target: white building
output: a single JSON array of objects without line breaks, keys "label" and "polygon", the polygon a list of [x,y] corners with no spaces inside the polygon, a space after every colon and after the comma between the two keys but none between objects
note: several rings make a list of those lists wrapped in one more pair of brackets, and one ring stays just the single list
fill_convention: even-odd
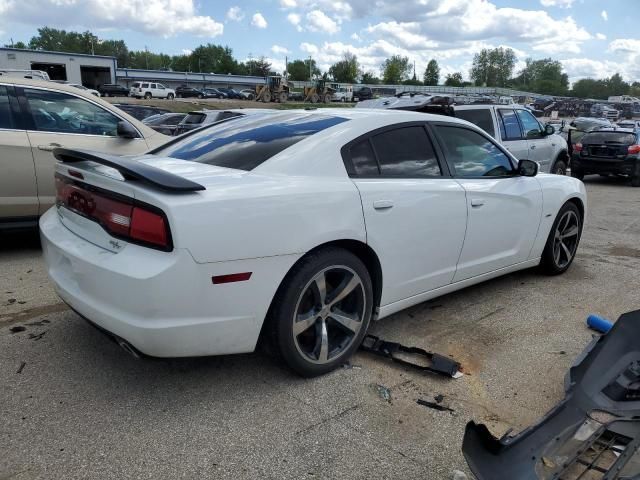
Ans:
[{"label": "white building", "polygon": [[90,88],[96,88],[104,83],[116,83],[116,59],[112,57],[71,53],[56,52],[7,48],[0,48],[0,69],[39,70],[47,72],[52,80],[66,80],[72,83],[78,83]]}]

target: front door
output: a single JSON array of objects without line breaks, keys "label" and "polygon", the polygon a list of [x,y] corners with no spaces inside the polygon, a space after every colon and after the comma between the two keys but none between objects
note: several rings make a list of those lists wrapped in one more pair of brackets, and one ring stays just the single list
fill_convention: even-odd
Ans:
[{"label": "front door", "polygon": [[386,305],[448,284],[452,281],[464,238],[467,213],[464,189],[450,176],[437,157],[431,141],[423,124],[407,124],[376,132],[371,136],[353,143],[346,154],[351,166],[350,174],[360,193],[365,220],[368,244],[380,255],[384,286],[381,305]]},{"label": "front door", "polygon": [[541,171],[546,172],[550,172],[553,163],[556,159],[552,157],[554,150],[549,137],[545,133],[543,128],[534,116],[526,110],[518,109],[516,112],[522,124],[527,141],[529,145],[529,159],[539,163]]},{"label": "front door", "polygon": [[78,96],[51,90],[31,88],[17,89],[22,96],[24,108],[31,121],[31,125],[27,132],[32,149],[37,181],[38,196],[40,203],[39,214],[44,213],[55,201],[54,168],[56,161],[53,155],[53,150],[58,147],[86,149],[117,154],[131,154],[144,152],[148,146],[143,138],[130,139],[117,137],[117,124],[121,119],[98,105]]},{"label": "front door", "polygon": [[436,124],[434,128],[454,177],[465,190],[468,212],[467,230],[462,251],[453,281],[457,282],[517,264],[528,260],[536,237],[542,214],[542,193],[538,180],[534,177],[524,177],[517,174],[516,167],[511,160],[489,137],[467,127]]}]

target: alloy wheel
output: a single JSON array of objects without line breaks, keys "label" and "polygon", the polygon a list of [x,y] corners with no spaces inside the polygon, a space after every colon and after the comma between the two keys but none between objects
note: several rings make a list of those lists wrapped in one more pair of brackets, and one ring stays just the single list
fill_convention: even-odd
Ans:
[{"label": "alloy wheel", "polygon": [[334,360],[345,352],[354,342],[362,328],[366,304],[365,292],[362,280],[355,271],[346,266],[331,266],[317,273],[304,288],[297,302],[292,321],[292,333],[296,349],[307,361],[316,364],[325,364]]},{"label": "alloy wheel", "polygon": [[573,210],[568,210],[562,216],[557,224],[554,234],[553,247],[553,258],[557,268],[563,268],[571,262],[577,249],[580,230],[580,221],[578,216]]}]

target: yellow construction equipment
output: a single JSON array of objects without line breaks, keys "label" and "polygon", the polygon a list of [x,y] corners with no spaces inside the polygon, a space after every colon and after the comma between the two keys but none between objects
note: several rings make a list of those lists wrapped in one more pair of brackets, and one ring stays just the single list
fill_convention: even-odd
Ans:
[{"label": "yellow construction equipment", "polygon": [[312,87],[304,87],[304,92],[305,102],[309,101],[312,103],[319,103],[317,102],[329,103],[331,102],[332,96],[336,90],[326,85],[325,80],[321,79],[317,79]]},{"label": "yellow construction equipment", "polygon": [[288,101],[290,86],[286,80],[280,76],[269,76],[265,78],[265,84],[256,86],[256,101],[260,101],[267,103],[274,101],[285,103]]}]

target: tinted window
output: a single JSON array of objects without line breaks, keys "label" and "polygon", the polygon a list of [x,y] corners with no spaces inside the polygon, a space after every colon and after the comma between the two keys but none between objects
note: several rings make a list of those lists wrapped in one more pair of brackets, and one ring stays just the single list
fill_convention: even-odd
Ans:
[{"label": "tinted window", "polygon": [[149,88],[149,84],[148,83],[144,83],[140,86],[142,86],[142,88]]},{"label": "tinted window", "polygon": [[[138,82],[134,82],[131,87],[138,88],[140,87],[140,83]],[[110,84],[107,86],[111,87],[115,85]]]},{"label": "tinted window", "polygon": [[367,176],[375,176],[379,175],[379,169],[370,143],[368,138],[353,145],[350,149],[351,162],[353,166],[354,172],[356,175]]},{"label": "tinted window", "polygon": [[13,126],[11,110],[9,102],[8,91],[7,87],[4,86],[0,86],[0,128],[10,129],[14,127]]},{"label": "tinted window", "polygon": [[522,134],[519,123],[516,116],[515,112],[512,110],[501,109],[499,111],[500,119],[499,123],[500,125],[501,135],[504,140],[518,140],[522,139]]},{"label": "tinted window", "polygon": [[420,126],[411,126],[388,131],[377,135],[371,138],[380,166],[382,176],[422,177],[427,176],[441,176],[441,171],[431,143],[424,128]]},{"label": "tinted window", "polygon": [[531,139],[542,138],[542,131],[540,125],[533,115],[529,112],[525,110],[516,110],[518,116],[521,121],[524,128],[526,138]]},{"label": "tinted window", "polygon": [[304,113],[270,114],[251,115],[229,120],[198,131],[153,152],[159,155],[224,167],[245,170],[251,170],[278,153],[298,142],[325,129],[346,121],[348,119],[338,117]]},{"label": "tinted window", "polygon": [[206,116],[205,114],[199,113],[189,113],[184,119],[181,123],[186,124],[199,124],[203,122]]},{"label": "tinted window", "polygon": [[98,135],[105,136],[117,136],[117,125],[119,118],[100,107],[80,98],[63,93],[25,88],[24,92],[29,104],[36,130],[43,131]]},{"label": "tinted window", "polygon": [[455,117],[460,118],[476,125],[495,138],[495,131],[491,113],[489,109],[478,109],[476,110],[455,110]]},{"label": "tinted window", "polygon": [[448,162],[457,176],[476,177],[487,176],[491,177],[512,175],[514,169],[508,157],[495,145],[489,139],[478,133],[465,128],[442,126],[435,126],[437,131],[442,140]]},{"label": "tinted window", "polygon": [[608,132],[594,132],[585,134],[582,138],[582,144],[605,144],[609,143],[616,144],[622,144],[631,145],[636,143],[636,137],[634,134],[626,132],[619,132],[612,131]]}]

